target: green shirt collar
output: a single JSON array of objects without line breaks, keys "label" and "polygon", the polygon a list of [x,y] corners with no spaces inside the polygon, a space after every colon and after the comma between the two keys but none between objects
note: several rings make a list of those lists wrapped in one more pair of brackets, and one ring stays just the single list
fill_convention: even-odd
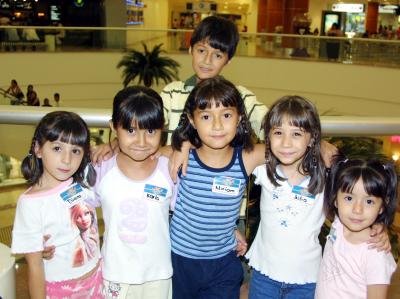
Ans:
[{"label": "green shirt collar", "polygon": [[[186,80],[184,81],[184,85],[185,89],[187,87],[193,87],[195,86],[197,82],[197,78],[196,75],[194,75],[192,76]],[[223,78],[223,76],[219,76],[222,78]]]}]

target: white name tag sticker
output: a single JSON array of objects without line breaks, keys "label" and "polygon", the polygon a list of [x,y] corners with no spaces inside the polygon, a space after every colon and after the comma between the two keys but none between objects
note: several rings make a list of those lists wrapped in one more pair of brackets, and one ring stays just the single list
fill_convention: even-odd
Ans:
[{"label": "white name tag sticker", "polygon": [[73,185],[69,188],[61,193],[60,192],[60,196],[63,201],[68,207],[72,207],[81,202],[84,200],[84,193],[81,185],[77,184]]},{"label": "white name tag sticker", "polygon": [[241,180],[233,178],[220,176],[214,178],[212,189],[212,192],[217,193],[228,195],[232,195],[237,196],[239,193],[241,184]]}]

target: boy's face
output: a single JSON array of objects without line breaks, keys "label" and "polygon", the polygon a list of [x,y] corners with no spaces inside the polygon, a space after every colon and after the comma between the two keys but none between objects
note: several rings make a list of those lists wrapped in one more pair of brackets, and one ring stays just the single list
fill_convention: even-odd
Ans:
[{"label": "boy's face", "polygon": [[219,75],[225,65],[229,61],[227,52],[225,53],[218,49],[211,47],[207,41],[202,41],[195,44],[189,51],[192,56],[192,66],[194,70],[199,81],[215,77]]}]

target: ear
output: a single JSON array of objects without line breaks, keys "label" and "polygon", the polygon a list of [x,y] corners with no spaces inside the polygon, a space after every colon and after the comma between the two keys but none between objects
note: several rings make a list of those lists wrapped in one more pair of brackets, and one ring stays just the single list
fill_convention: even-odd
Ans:
[{"label": "ear", "polygon": [[334,201],[334,205],[337,209],[338,208],[337,201],[337,199],[335,199]]},{"label": "ear", "polygon": [[36,142],[35,141],[35,145],[33,150],[36,157],[38,158],[42,158],[42,151],[38,143]]},{"label": "ear", "polygon": [[191,55],[192,55],[192,47],[189,47],[188,53]]},{"label": "ear", "polygon": [[113,125],[113,123],[111,119],[109,121],[109,126],[113,133],[116,133],[116,131]]},{"label": "ear", "polygon": [[379,213],[379,215],[383,213],[384,210],[383,203],[380,208],[378,215]]},{"label": "ear", "polygon": [[238,126],[239,126],[240,123],[242,119],[242,118],[241,114],[238,119],[237,127]]},{"label": "ear", "polygon": [[196,128],[194,122],[192,118],[188,116],[189,121],[193,128],[196,130]]}]

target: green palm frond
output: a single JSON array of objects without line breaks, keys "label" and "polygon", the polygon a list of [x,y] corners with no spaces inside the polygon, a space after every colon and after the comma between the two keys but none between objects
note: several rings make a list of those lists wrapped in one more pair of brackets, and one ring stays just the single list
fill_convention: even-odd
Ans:
[{"label": "green palm frond", "polygon": [[167,52],[161,48],[163,44],[156,44],[150,52],[146,44],[142,43],[143,47],[143,52],[132,50],[126,53],[117,65],[117,68],[122,68],[123,84],[125,88],[129,83],[137,79],[140,85],[143,81],[143,85],[150,87],[155,83],[158,85],[161,79],[166,84],[179,79],[178,71],[180,64],[169,57],[161,56]]}]

